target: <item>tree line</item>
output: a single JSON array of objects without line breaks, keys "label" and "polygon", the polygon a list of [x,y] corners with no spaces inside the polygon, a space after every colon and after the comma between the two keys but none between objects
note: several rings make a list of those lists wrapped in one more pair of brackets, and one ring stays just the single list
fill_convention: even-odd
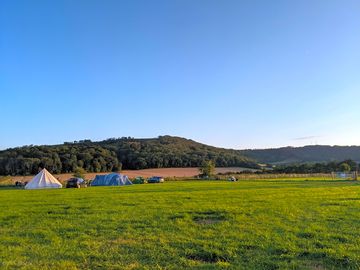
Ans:
[{"label": "tree line", "polygon": [[101,172],[117,170],[121,170],[121,165],[118,160],[116,154],[112,151],[97,146],[87,147],[81,145],[73,146],[63,145],[65,146],[48,147],[50,146],[31,146],[11,149],[0,153],[0,175],[21,175],[36,174],[39,170],[39,168],[46,168],[53,173],[67,173],[74,172],[77,167],[83,168],[89,172]]},{"label": "tree line", "polygon": [[331,161],[333,162],[323,163],[313,163],[315,164],[308,163],[300,164],[286,165],[278,166],[274,167],[273,172],[276,173],[297,173],[301,174],[314,173],[325,173],[340,172],[344,172],[357,171],[358,169],[358,165],[355,161],[351,160],[344,160],[346,161],[339,162]]},{"label": "tree line", "polygon": [[360,161],[360,146],[339,146],[317,145],[309,145],[311,146],[297,147],[287,147],[271,149],[243,150],[242,149],[241,153],[246,156],[254,159],[261,163],[269,163],[273,164],[288,163],[308,163],[325,162],[340,161],[349,159],[357,161]]}]

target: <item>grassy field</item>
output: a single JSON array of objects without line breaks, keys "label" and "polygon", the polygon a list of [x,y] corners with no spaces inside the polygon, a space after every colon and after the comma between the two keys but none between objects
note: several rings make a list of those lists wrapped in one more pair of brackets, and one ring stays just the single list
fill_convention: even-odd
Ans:
[{"label": "grassy field", "polygon": [[124,187],[102,187],[82,189],[41,190],[35,191],[0,188],[0,269],[319,269],[360,269],[360,183],[353,181],[310,181],[294,180],[262,181],[258,180],[233,183],[216,181],[188,181],[149,185],[136,185]]}]

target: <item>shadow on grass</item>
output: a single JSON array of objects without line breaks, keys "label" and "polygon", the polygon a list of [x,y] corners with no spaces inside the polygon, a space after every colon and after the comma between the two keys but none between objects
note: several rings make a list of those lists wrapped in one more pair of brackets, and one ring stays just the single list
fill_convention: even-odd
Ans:
[{"label": "shadow on grass", "polygon": [[[349,257],[345,256],[336,257],[325,252],[313,252],[305,251],[300,253],[299,253],[297,257],[302,260],[310,261],[315,262],[313,261],[321,262],[323,266],[324,265],[328,265],[333,267],[330,269],[358,269],[357,266],[358,266],[358,262],[351,260]],[[328,268],[323,268],[326,269]]]},{"label": "shadow on grass", "polygon": [[223,211],[218,211],[210,210],[208,211],[200,211],[194,212],[192,213],[193,217],[192,216],[193,221],[200,225],[210,225],[219,223],[228,219],[227,214],[227,213]]},{"label": "shadow on grass", "polygon": [[0,185],[0,190],[24,190],[24,187],[17,187],[13,185]]}]

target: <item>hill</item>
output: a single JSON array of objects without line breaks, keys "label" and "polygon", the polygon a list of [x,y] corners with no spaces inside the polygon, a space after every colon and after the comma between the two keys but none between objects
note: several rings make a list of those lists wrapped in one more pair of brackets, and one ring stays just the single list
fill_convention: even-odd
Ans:
[{"label": "hill", "polygon": [[360,146],[335,146],[317,145],[312,146],[298,147],[287,147],[271,149],[247,150],[242,150],[241,153],[246,156],[262,163],[277,164],[309,163],[318,162],[323,162],[340,161],[350,159],[359,162],[360,160]]},{"label": "hill", "polygon": [[24,175],[37,173],[39,167],[45,167],[53,173],[66,173],[73,172],[76,167],[81,167],[90,172],[103,172],[116,171],[120,169],[136,169],[180,167],[199,167],[204,160],[214,160],[217,167],[236,167],[257,168],[258,166],[254,160],[243,156],[239,150],[224,149],[206,145],[190,140],[178,137],[164,136],[148,139],[122,138],[113,138],[97,142],[86,140],[71,142],[66,142],[60,145],[26,146],[8,149],[0,152],[0,175]]}]

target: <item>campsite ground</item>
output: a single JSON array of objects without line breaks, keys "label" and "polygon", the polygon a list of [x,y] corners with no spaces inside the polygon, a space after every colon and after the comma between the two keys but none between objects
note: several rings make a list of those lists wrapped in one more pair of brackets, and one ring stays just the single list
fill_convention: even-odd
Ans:
[{"label": "campsite ground", "polygon": [[[120,173],[127,175],[131,178],[134,178],[138,176],[147,177],[157,176],[170,177],[193,177],[199,174],[199,168],[160,168],[156,169],[131,170],[125,170]],[[245,170],[252,170],[252,169],[237,167],[226,167],[222,168],[216,168],[216,172],[218,173],[237,172],[241,172]],[[12,182],[19,181],[27,181],[31,180],[34,176],[14,176],[10,178],[12,178]],[[59,181],[63,182],[67,180],[72,177],[72,174],[57,174],[59,175],[54,175]],[[97,174],[108,174],[106,173],[86,173],[86,180],[94,179]]]},{"label": "campsite ground", "polygon": [[0,269],[6,269],[358,269],[360,265],[360,184],[355,181],[309,181],[295,180],[259,181],[236,182],[208,181],[189,181],[115,187],[95,187],[84,189],[30,190],[0,189]]}]

